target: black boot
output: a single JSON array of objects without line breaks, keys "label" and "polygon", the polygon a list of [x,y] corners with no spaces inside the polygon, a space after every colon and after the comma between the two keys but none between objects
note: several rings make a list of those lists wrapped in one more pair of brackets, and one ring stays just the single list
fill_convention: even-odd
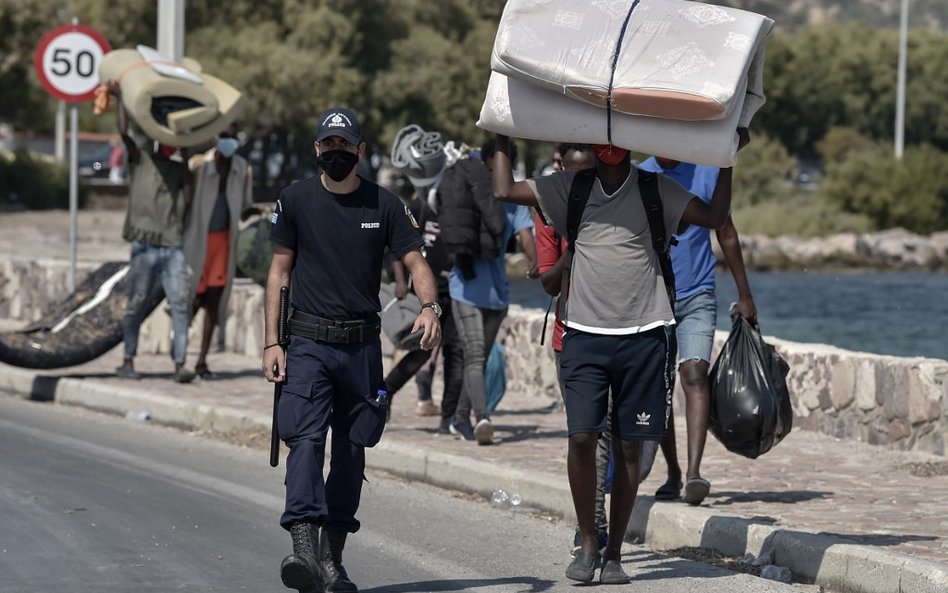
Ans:
[{"label": "black boot", "polygon": [[347,532],[325,525],[320,533],[318,559],[323,585],[326,593],[349,593],[358,592],[357,586],[350,580],[342,563],[342,554],[345,543]]},{"label": "black boot", "polygon": [[317,526],[304,522],[297,522],[289,526],[293,544],[293,553],[285,558],[281,565],[281,579],[286,587],[296,589],[301,593],[321,593],[319,570],[316,554],[319,539]]}]

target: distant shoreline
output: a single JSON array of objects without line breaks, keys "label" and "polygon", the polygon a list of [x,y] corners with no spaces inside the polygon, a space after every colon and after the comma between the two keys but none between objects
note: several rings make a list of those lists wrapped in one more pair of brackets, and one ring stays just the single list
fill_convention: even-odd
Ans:
[{"label": "distant shoreline", "polygon": [[[948,272],[948,229],[925,237],[897,228],[871,233],[843,233],[825,237],[803,238],[792,236],[770,237],[759,235],[740,235],[746,269],[756,271],[802,271],[844,273],[893,271]],[[68,259],[69,216],[67,210],[47,210],[43,211],[0,211],[0,253],[15,257]],[[129,245],[120,237],[125,215],[124,209],[95,208],[79,210],[79,260],[93,262],[115,261],[128,258]],[[509,258],[508,267],[511,277],[522,277],[524,271],[522,258],[519,254]],[[716,241],[712,241],[719,264],[723,268],[723,259]]]}]

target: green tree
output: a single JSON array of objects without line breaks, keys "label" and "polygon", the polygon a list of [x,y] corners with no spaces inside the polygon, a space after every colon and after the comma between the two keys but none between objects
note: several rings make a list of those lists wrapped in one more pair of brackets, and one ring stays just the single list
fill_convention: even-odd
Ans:
[{"label": "green tree", "polygon": [[902,160],[898,161],[880,146],[869,145],[865,149],[851,151],[843,160],[829,164],[825,181],[818,192],[820,197],[848,212],[866,214],[879,229],[901,226],[917,233],[929,233],[948,228],[948,178],[942,173],[948,169],[948,154],[928,145],[907,148]]},{"label": "green tree", "polygon": [[[861,23],[828,23],[802,29],[792,34],[777,33],[769,40],[765,76],[768,101],[755,119],[754,129],[765,131],[782,142],[793,154],[812,156],[817,142],[833,127],[851,127],[876,140],[889,139],[894,135],[895,96],[898,32],[885,29],[872,29]],[[943,107],[944,97],[948,95],[948,36],[925,30],[912,30],[909,35],[906,134],[906,144],[929,143],[948,151],[948,116]]]},{"label": "green tree", "polygon": [[789,154],[781,143],[764,135],[753,136],[749,145],[739,153],[739,163],[734,167],[733,192],[732,202],[735,208],[755,204],[766,201],[785,199],[791,192],[792,184],[797,176],[797,160]]},{"label": "green tree", "polygon": [[0,120],[11,123],[17,128],[50,132],[54,123],[55,101],[41,89],[34,71],[34,54],[42,36],[52,27],[66,22],[68,14],[54,3],[41,0],[0,0],[0,62]]}]

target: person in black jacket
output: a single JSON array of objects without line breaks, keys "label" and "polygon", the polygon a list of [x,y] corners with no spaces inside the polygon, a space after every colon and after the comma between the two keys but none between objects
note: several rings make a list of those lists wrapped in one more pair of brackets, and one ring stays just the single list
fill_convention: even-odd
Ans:
[{"label": "person in black jacket", "polygon": [[[509,302],[509,288],[506,274],[505,247],[512,236],[517,235],[528,260],[531,273],[536,274],[536,257],[532,233],[533,223],[528,207],[500,206],[493,194],[488,165],[466,159],[459,161],[452,169],[463,164],[471,179],[467,186],[455,188],[446,176],[439,189],[442,230],[446,246],[449,250],[460,243],[446,220],[458,221],[469,218],[468,229],[479,229],[479,233],[467,232],[471,254],[455,252],[455,265],[448,280],[455,323],[464,345],[464,378],[462,395],[449,430],[465,440],[476,440],[479,445],[493,444],[493,427],[488,414],[484,375],[487,358],[506,313]],[[490,225],[495,224],[495,207],[502,213],[503,231],[499,237],[494,234]],[[488,164],[493,154],[493,142],[482,146],[481,157]],[[468,198],[459,198],[451,192],[474,194],[473,207]],[[475,419],[473,426],[470,419],[472,411]]]},{"label": "person in black jacket", "polygon": [[[463,384],[463,348],[453,319],[451,298],[448,289],[448,279],[452,265],[444,244],[438,212],[434,204],[437,190],[443,179],[446,166],[461,155],[452,142],[442,143],[440,133],[427,131],[416,125],[409,125],[398,132],[393,143],[391,160],[396,169],[408,178],[414,188],[408,207],[418,223],[424,240],[423,253],[435,277],[439,303],[442,308],[442,345],[432,353],[419,349],[408,352],[385,377],[385,383],[392,396],[412,377],[416,377],[420,393],[414,413],[419,416],[442,416],[437,434],[449,435],[450,422],[456,411]],[[440,409],[433,403],[431,395],[431,381],[439,350],[444,360],[444,390]],[[409,289],[403,264],[396,260],[393,264],[396,298],[403,299]]]},{"label": "person in black jacket", "polygon": [[490,173],[481,162],[468,158],[461,158],[444,172],[437,191],[436,201],[445,249],[464,279],[474,278],[474,260],[490,260],[505,252],[504,236],[507,222],[503,205],[492,196]]}]

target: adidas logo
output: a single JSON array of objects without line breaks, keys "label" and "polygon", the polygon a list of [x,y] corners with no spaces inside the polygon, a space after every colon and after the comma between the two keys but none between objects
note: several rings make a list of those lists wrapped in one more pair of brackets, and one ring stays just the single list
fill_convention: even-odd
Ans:
[{"label": "adidas logo", "polygon": [[637,414],[637,420],[636,425],[643,425],[648,426],[651,415],[644,412]]}]

